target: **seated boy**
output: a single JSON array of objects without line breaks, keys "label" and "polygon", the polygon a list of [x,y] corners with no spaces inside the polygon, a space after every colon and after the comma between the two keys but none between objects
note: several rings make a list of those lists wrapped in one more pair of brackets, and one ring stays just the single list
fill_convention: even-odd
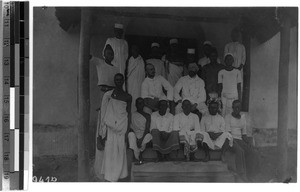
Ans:
[{"label": "seated boy", "polygon": [[129,132],[128,137],[129,144],[129,148],[133,150],[135,158],[140,163],[142,163],[142,159],[141,152],[145,151],[146,145],[146,144],[150,142],[152,139],[152,137],[150,133],[150,128],[151,116],[143,111],[144,105],[144,99],[142,98],[137,98],[136,101],[136,105],[137,111],[133,112],[131,118],[131,132]]},{"label": "seated boy", "polygon": [[224,118],[220,115],[218,113],[218,103],[212,100],[209,104],[209,114],[207,114],[202,118],[200,126],[201,130],[206,132],[210,135],[208,141],[204,142],[203,143],[203,148],[205,152],[206,157],[205,157],[204,161],[208,161],[210,159],[209,150],[212,149],[212,150],[221,149],[222,151],[222,159],[223,159],[225,151],[229,148],[229,140],[232,147],[232,139],[233,141],[231,134],[225,131],[225,122]]}]

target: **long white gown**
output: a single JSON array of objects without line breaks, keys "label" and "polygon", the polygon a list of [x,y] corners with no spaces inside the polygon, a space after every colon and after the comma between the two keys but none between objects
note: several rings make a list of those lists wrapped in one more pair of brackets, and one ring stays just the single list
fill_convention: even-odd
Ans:
[{"label": "long white gown", "polygon": [[[128,121],[128,114],[126,110],[127,102],[118,100],[111,97],[112,91],[107,91],[103,97],[101,109],[101,121],[99,129],[99,133],[103,136],[107,133],[107,138],[104,151],[97,150],[94,167],[96,176],[100,178],[103,174],[105,180],[114,182],[120,179],[127,177],[128,173],[127,166],[126,150],[125,139],[125,134],[127,129]],[[101,170],[99,173],[99,168]]]}]

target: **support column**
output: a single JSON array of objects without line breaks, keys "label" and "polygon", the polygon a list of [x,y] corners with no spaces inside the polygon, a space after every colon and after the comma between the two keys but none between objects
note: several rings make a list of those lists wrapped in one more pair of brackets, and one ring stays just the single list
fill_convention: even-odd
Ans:
[{"label": "support column", "polygon": [[283,181],[287,176],[288,151],[288,86],[289,72],[290,40],[290,29],[291,23],[290,18],[283,15],[280,21],[281,22],[280,39],[280,50],[279,69],[278,92],[278,118],[277,141],[278,159],[277,172],[277,177],[279,181]]},{"label": "support column", "polygon": [[78,181],[80,182],[89,181],[89,130],[90,108],[90,97],[89,74],[89,65],[90,43],[90,32],[91,14],[91,10],[88,8],[81,8],[81,16],[80,39],[79,49],[78,82],[78,115],[79,113],[78,120]]}]

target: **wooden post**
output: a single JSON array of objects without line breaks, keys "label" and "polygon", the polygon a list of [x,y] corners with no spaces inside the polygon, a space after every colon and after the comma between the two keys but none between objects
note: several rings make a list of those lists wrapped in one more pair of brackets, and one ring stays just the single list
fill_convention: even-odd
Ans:
[{"label": "wooden post", "polygon": [[278,92],[278,118],[277,141],[278,159],[277,172],[277,176],[279,181],[283,181],[287,176],[287,171],[288,149],[288,86],[289,72],[290,40],[290,29],[291,23],[290,18],[283,15],[283,17],[281,20],[280,40],[280,50],[279,69]]},{"label": "wooden post", "polygon": [[249,110],[250,91],[250,80],[251,70],[250,59],[250,55],[251,39],[249,34],[248,31],[244,31],[242,35],[243,41],[246,51],[246,60],[245,64],[243,68],[243,81],[242,100],[242,110],[248,112]]},{"label": "wooden post", "polygon": [[80,35],[79,52],[79,56],[78,75],[79,73],[78,82],[78,99],[79,107],[78,130],[78,181],[82,182],[89,181],[89,130],[90,108],[90,97],[89,74],[89,65],[90,43],[90,36],[91,10],[88,8],[81,8],[81,20]]}]

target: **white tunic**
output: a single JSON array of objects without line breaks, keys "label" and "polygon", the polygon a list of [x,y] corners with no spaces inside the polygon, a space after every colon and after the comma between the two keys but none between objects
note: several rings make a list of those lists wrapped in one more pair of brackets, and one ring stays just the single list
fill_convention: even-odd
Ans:
[{"label": "white tunic", "polygon": [[141,85],[145,78],[145,67],[143,58],[140,56],[139,56],[136,58],[130,57],[129,61],[128,62],[127,84],[128,92],[132,97],[132,101],[131,112],[136,111],[136,109],[135,102],[137,98],[141,96]]},{"label": "white tunic", "polygon": [[[178,100],[182,100],[187,99],[193,103],[191,104],[205,102],[206,98],[206,94],[204,81],[196,75],[194,78],[192,78],[188,75],[185,76],[180,78],[176,84],[174,88],[174,101],[177,102]],[[182,89],[182,96],[179,94]]]},{"label": "white tunic", "polygon": [[206,115],[202,117],[200,126],[202,131],[209,132],[219,133],[220,132],[225,132],[225,121],[223,117],[218,114],[214,115],[206,114],[208,115]]},{"label": "white tunic", "polygon": [[237,84],[242,82],[241,73],[238,69],[234,69],[230,71],[224,69],[218,72],[218,83],[222,83],[223,86],[222,93],[228,95],[228,98],[233,97],[231,98],[235,98],[238,96],[237,85]]},{"label": "white tunic", "polygon": [[157,129],[160,131],[170,132],[173,131],[173,122],[174,116],[170,113],[167,111],[165,115],[161,116],[158,111],[151,113],[151,123],[150,130]]},{"label": "white tunic", "polygon": [[[205,103],[206,99],[206,97],[205,84],[203,80],[196,75],[193,79],[188,75],[185,76],[180,78],[176,84],[174,88],[174,99],[176,103],[179,100],[183,100],[187,99],[193,104],[197,103],[197,109],[203,114],[207,112],[207,107]],[[180,113],[182,110],[182,103],[179,103],[176,107],[176,114]],[[179,94],[182,89],[182,96]]]},{"label": "white tunic", "polygon": [[234,139],[237,139],[242,140],[242,135],[246,135],[247,133],[246,125],[246,121],[245,114],[241,114],[241,118],[239,119],[238,119],[234,117],[230,114],[227,114],[225,118],[226,130],[226,131],[230,132]]},{"label": "white tunic", "polygon": [[233,139],[231,134],[225,130],[225,121],[223,117],[218,114],[214,115],[206,114],[201,120],[200,127],[203,132],[207,132],[222,133],[216,140],[212,140],[209,136],[208,138],[204,137],[204,139],[208,139],[204,142],[208,144],[209,148],[213,149],[213,150],[222,148],[223,145],[227,138],[229,141],[229,145],[232,146],[233,144]]},{"label": "white tunic", "polygon": [[[142,84],[141,89],[141,97],[144,98],[150,98],[154,99],[155,98],[159,98],[160,100],[164,99],[165,100],[173,100],[173,88],[169,82],[164,78],[161,76],[155,76],[153,79],[146,77]],[[167,96],[163,93],[163,89],[161,88],[164,88],[167,92]]]},{"label": "white tunic", "polygon": [[118,73],[118,68],[112,65],[107,64],[103,59],[95,57],[91,57],[93,58],[89,62],[95,64],[97,71],[98,81],[97,86],[102,85],[115,86],[114,81],[114,75]]},{"label": "white tunic", "polygon": [[[200,58],[198,62],[198,66],[204,67],[205,65],[210,63],[211,62],[209,58],[205,56],[201,58]],[[217,62],[220,63],[221,63],[220,59],[218,58],[217,57]]]},{"label": "white tunic", "polygon": [[119,39],[115,37],[112,38],[108,38],[105,44],[103,51],[103,57],[104,55],[104,50],[107,44],[111,45],[112,48],[114,52],[114,58],[112,62],[112,64],[118,67],[120,73],[124,74],[125,73],[126,61],[128,57],[128,45],[125,39]]},{"label": "white tunic", "polygon": [[238,42],[231,42],[225,45],[224,53],[224,57],[227,53],[229,53],[233,54],[234,60],[233,67],[238,68],[241,64],[244,65],[246,60],[246,53],[244,45]]}]

